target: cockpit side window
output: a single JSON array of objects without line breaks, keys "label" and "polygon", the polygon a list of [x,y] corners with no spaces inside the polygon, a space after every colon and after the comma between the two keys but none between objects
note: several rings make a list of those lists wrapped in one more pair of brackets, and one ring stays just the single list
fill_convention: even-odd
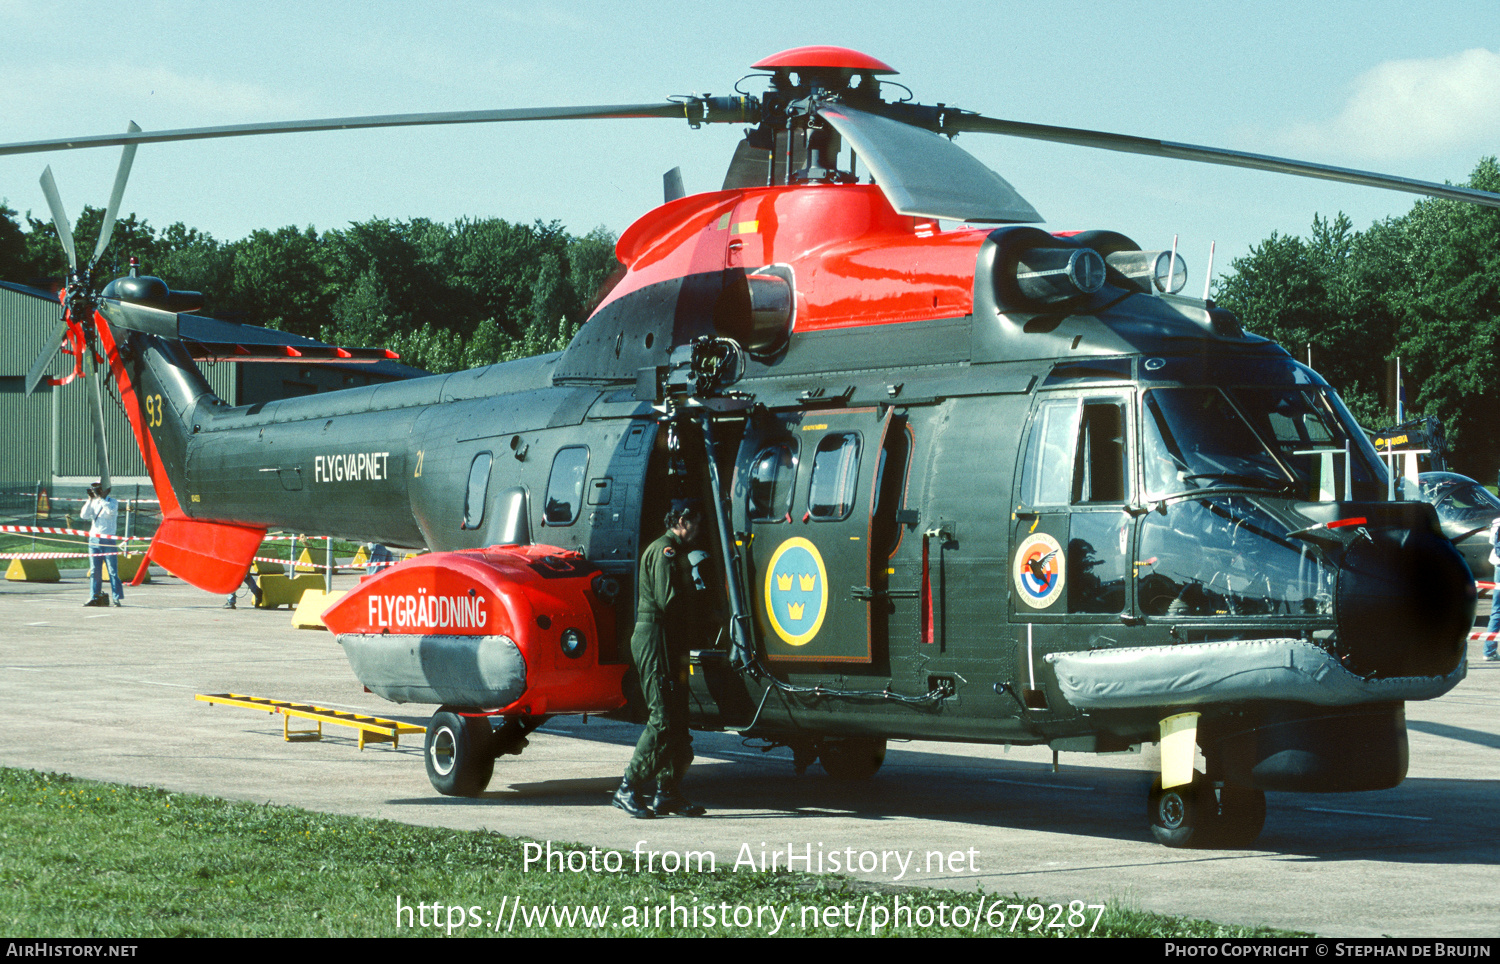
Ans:
[{"label": "cockpit side window", "polygon": [[1118,503],[1126,500],[1126,410],[1123,401],[1114,399],[1087,399],[1084,404],[1073,488],[1073,503]]},{"label": "cockpit side window", "polygon": [[1124,502],[1128,497],[1127,444],[1127,406],[1122,398],[1074,398],[1043,400],[1035,415],[1022,475],[1021,504],[1033,506]]},{"label": "cockpit side window", "polygon": [[1071,501],[1074,472],[1073,456],[1080,416],[1080,403],[1077,398],[1048,399],[1040,404],[1034,417],[1022,478],[1021,502],[1027,506],[1065,505]]}]

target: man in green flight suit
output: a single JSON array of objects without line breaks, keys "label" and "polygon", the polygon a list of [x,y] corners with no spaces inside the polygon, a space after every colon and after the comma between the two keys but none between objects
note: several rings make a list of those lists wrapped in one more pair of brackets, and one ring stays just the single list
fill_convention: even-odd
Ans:
[{"label": "man in green flight suit", "polygon": [[[693,758],[688,722],[688,655],[695,642],[704,632],[708,604],[703,575],[697,571],[709,558],[707,553],[693,549],[703,519],[699,499],[674,499],[665,519],[666,533],[650,545],[641,555],[636,623],[631,642],[632,655],[650,716],[612,804],[639,819],[670,814],[701,817],[706,810],[689,802],[677,789]],[[655,797],[648,805],[645,795],[654,788]]]}]

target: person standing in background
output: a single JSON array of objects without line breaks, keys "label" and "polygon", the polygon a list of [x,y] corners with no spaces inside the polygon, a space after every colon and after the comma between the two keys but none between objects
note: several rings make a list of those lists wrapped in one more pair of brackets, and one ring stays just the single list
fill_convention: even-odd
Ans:
[{"label": "person standing in background", "polygon": [[[84,606],[109,607],[112,598],[114,607],[123,606],[123,588],[118,572],[119,544],[117,539],[118,503],[110,494],[111,489],[105,481],[101,480],[87,487],[88,497],[80,513],[81,519],[91,521],[89,536],[90,578],[90,599]],[[109,571],[111,595],[107,597],[102,591],[102,571],[105,566]]]}]

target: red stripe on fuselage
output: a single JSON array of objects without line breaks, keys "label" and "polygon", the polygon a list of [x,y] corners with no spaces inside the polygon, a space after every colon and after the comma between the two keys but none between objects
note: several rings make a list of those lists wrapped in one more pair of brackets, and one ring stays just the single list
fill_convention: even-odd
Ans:
[{"label": "red stripe on fuselage", "polygon": [[617,255],[628,268],[626,276],[611,292],[606,304],[644,287],[690,275],[735,268],[750,270],[770,264],[789,264],[797,281],[797,331],[806,331],[963,316],[971,313],[975,263],[988,228],[936,233],[932,220],[897,215],[875,185],[809,185],[719,192],[679,199],[650,212],[625,231],[617,245]]}]

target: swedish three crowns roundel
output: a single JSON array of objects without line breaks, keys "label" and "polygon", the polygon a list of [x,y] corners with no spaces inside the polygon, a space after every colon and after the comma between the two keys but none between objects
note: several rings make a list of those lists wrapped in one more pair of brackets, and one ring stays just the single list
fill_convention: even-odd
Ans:
[{"label": "swedish three crowns roundel", "polygon": [[1032,608],[1041,609],[1051,606],[1061,592],[1065,581],[1064,560],[1060,544],[1054,537],[1045,533],[1034,533],[1022,540],[1016,552],[1013,565],[1013,574],[1020,600]]},{"label": "swedish three crowns roundel", "polygon": [[824,563],[817,548],[805,538],[795,537],[784,541],[774,553],[768,566],[765,585],[766,610],[772,627],[779,637],[789,645],[801,646],[813,639],[819,632],[828,608],[827,578]]}]

